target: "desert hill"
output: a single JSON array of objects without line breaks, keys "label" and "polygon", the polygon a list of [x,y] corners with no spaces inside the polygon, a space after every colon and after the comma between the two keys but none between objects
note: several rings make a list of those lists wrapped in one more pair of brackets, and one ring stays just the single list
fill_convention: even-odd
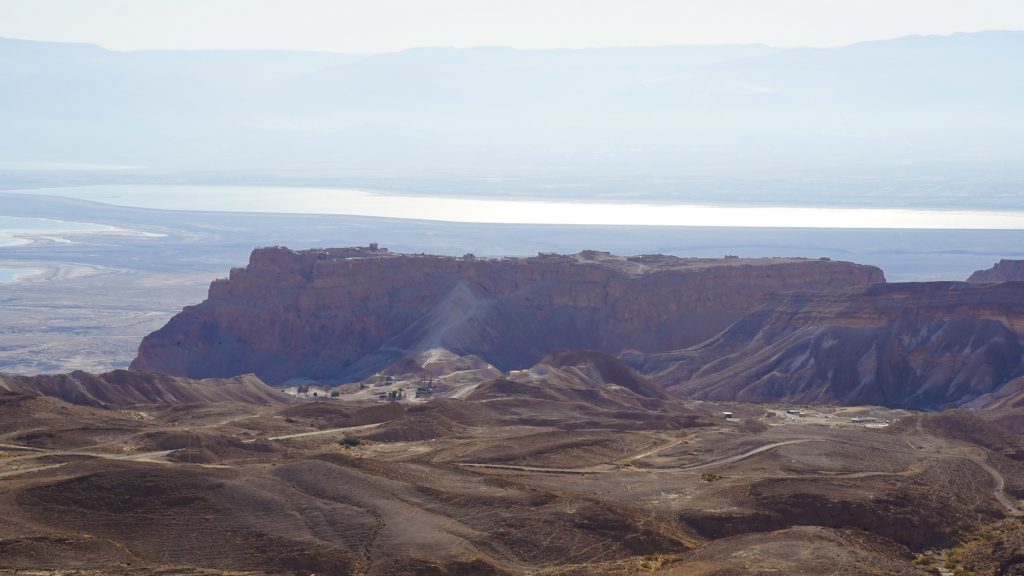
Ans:
[{"label": "desert hill", "polygon": [[119,407],[148,404],[165,404],[235,402],[259,405],[281,404],[285,400],[281,392],[267,385],[251,374],[227,379],[193,380],[156,373],[127,370],[115,370],[104,374],[94,374],[78,371],[67,374],[30,376],[0,375],[0,389],[23,394],[58,398],[71,404],[100,407]]},{"label": "desert hill", "polygon": [[[927,551],[977,539],[990,547],[989,526],[1003,526],[1012,535],[1024,471],[992,448],[948,434],[953,424],[910,421],[885,432],[866,429],[846,420],[827,427],[751,416],[753,426],[694,410],[675,400],[657,400],[651,408],[608,407],[579,400],[549,402],[512,388],[482,387],[464,399],[441,398],[414,405],[388,402],[359,404],[327,399],[297,399],[287,406],[255,406],[231,419],[178,419],[182,411],[206,411],[201,405],[150,406],[142,420],[132,413],[69,405],[55,398],[0,394],[0,427],[9,414],[22,414],[17,434],[4,434],[0,462],[0,564],[6,569],[152,574],[249,573],[302,574],[722,574],[817,574],[834,562],[852,573],[929,574],[913,561]],[[563,394],[580,390],[580,374],[600,374],[609,381],[592,387],[643,398],[613,381],[642,380],[604,355],[559,353],[516,377],[521,387]],[[21,410],[28,403],[46,403],[33,413]],[[542,417],[559,404],[561,419]],[[812,541],[813,553],[800,547]]]},{"label": "desert hill", "polygon": [[494,414],[493,419],[575,429],[601,426],[610,429],[676,429],[709,425],[709,415],[684,406],[683,402],[669,397],[662,389],[618,359],[604,353],[593,351],[557,351],[526,370],[511,371],[508,376],[480,384],[465,396],[466,400],[484,406]]},{"label": "desert hill", "polygon": [[[597,351],[554,351],[529,368],[499,373],[478,359],[435,349],[402,359],[389,374],[336,387],[340,396],[288,397],[288,404],[217,400],[178,403],[181,389],[143,396],[167,401],[107,409],[4,389],[0,397],[0,569],[137,574],[269,573],[282,574],[504,574],[819,574],[832,565],[851,573],[929,574],[919,561],[962,542],[977,542],[1003,565],[1016,565],[998,543],[1018,541],[1024,466],[1016,461],[1020,440],[969,414],[956,412],[900,420],[884,431],[851,418],[867,410],[885,420],[906,416],[903,410],[824,408],[819,418],[792,416],[771,407],[678,399],[613,355]],[[432,396],[379,399],[379,391],[413,385],[424,377],[438,384]],[[97,380],[181,382],[182,378],[125,372]],[[229,388],[245,378],[191,382],[191,387]],[[49,390],[51,376],[17,381],[24,392],[33,382]],[[487,378],[468,385],[459,379],[469,374]]]},{"label": "desert hill", "polygon": [[976,410],[1000,425],[1019,434],[1024,434],[1024,377],[1018,377],[1008,382],[996,390],[981,396],[964,405],[965,408]]},{"label": "desert hill", "polygon": [[776,295],[759,309],[711,340],[690,349],[659,355],[628,354],[625,359],[677,393],[692,397],[753,402],[785,402],[930,408],[963,404],[999,388],[1024,370],[1022,363],[1024,327],[1024,284],[1010,283],[980,285],[951,282],[882,284],[825,292]]},{"label": "desert hill", "polygon": [[1008,382],[997,390],[984,395],[972,401],[965,406],[969,408],[989,410],[1024,410],[1024,377],[1018,377]]},{"label": "desert hill", "polygon": [[561,351],[556,351],[542,359],[538,364],[558,370],[563,376],[586,384],[612,386],[624,388],[642,397],[649,398],[665,399],[667,396],[663,390],[647,378],[637,373],[619,359],[597,351]]},{"label": "desert hill", "polygon": [[81,438],[69,438],[65,431],[69,425],[80,430],[90,428],[96,429],[103,428],[109,433],[113,431],[127,432],[137,429],[140,425],[134,419],[118,413],[95,407],[74,405],[55,398],[0,390],[0,436],[7,442],[19,442],[29,446],[47,445],[59,441],[63,447],[76,447],[82,444]]},{"label": "desert hill", "polygon": [[902,419],[885,429],[888,433],[901,434],[916,431],[944,438],[973,444],[1015,460],[1024,461],[1024,437],[1014,433],[1003,427],[988,420],[989,414],[957,409],[951,409],[938,413],[919,413]]},{"label": "desert hill", "polygon": [[335,381],[363,378],[413,354],[440,347],[461,356],[476,355],[502,370],[529,367],[555,349],[591,349],[614,353],[629,348],[654,353],[691,346],[709,338],[764,302],[768,295],[783,291],[850,287],[885,281],[880,269],[842,262],[795,259],[684,259],[666,256],[619,257],[592,251],[570,256],[542,255],[531,258],[486,259],[394,254],[377,247],[296,251],[283,248],[255,249],[246,268],[232,270],[229,278],[212,283],[207,301],[185,309],[161,329],[145,338],[131,367],[193,378],[228,377],[251,372],[272,384],[298,377]]},{"label": "desert hill", "polygon": [[[384,405],[375,411],[363,409],[358,413],[363,419],[349,417],[344,421],[346,425],[367,424],[378,420],[382,425],[365,435],[368,439],[392,441],[423,440],[448,436],[481,426],[524,425],[572,430],[599,427],[616,430],[653,429],[673,430],[710,425],[711,419],[707,412],[691,409],[678,399],[672,399],[660,388],[613,356],[597,351],[556,351],[527,370],[515,370],[498,377],[489,377],[467,386],[450,387],[444,384],[442,378],[426,403],[417,397],[410,403],[389,404],[388,419],[381,416]],[[288,408],[286,412],[316,410],[322,412],[337,412],[344,409],[333,407],[331,403],[321,403],[309,408]],[[362,398],[363,391],[344,394],[345,398]],[[374,397],[379,387],[373,386],[369,397]]]}]

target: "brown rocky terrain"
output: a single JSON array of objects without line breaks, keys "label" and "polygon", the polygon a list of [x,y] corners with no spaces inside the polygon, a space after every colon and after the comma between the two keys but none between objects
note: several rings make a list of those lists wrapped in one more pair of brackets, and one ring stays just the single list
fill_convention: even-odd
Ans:
[{"label": "brown rocky terrain", "polygon": [[[1017,283],[883,284],[875,269],[842,263],[800,260],[684,260],[657,256],[620,258],[600,253],[501,260],[394,255],[370,248],[302,252],[257,250],[249,267],[213,284],[209,300],[182,313],[141,345],[137,364],[178,361],[189,370],[224,370],[246,361],[283,379],[317,377],[288,389],[272,388],[254,374],[201,380],[135,370],[0,379],[0,573],[66,574],[543,575],[938,574],[940,567],[983,574],[1013,574],[1021,568],[1020,521],[1024,516],[1024,441],[1002,425],[1019,410],[1024,303]],[[927,414],[877,407],[963,404],[977,410]],[[701,344],[685,348],[699,333],[741,319]],[[324,382],[345,374],[364,378],[328,387]],[[801,402],[802,406],[739,403],[735,400]],[[814,291],[783,292],[803,284]],[[638,350],[617,355],[631,341]],[[833,404],[877,404],[832,409]]]},{"label": "brown rocky terrain", "polygon": [[995,391],[1022,372],[1024,324],[1024,283],[974,284],[951,282],[880,284],[825,292],[784,294],[771,297],[764,306],[705,343],[686,350],[656,355],[626,354],[627,361],[677,393],[692,397],[749,402],[791,402],[813,404],[875,405],[930,408],[959,405]]},{"label": "brown rocky terrain", "polygon": [[[993,425],[954,413],[901,421],[887,430],[870,429],[849,418],[855,411],[828,410],[816,419],[757,406],[672,399],[614,357],[602,353],[560,351],[530,368],[478,384],[463,397],[367,401],[354,389],[334,398],[292,398],[284,405],[247,397],[180,402],[165,395],[158,402],[100,409],[86,396],[73,396],[85,406],[42,395],[6,391],[0,399],[0,573],[69,574],[352,574],[396,575],[773,574],[927,574],[924,554],[943,554],[963,567],[1014,566],[1024,468],[1004,455],[1008,437],[981,433]],[[213,380],[190,382],[194,388],[223,386]],[[901,413],[869,409],[881,418],[897,418]]]},{"label": "brown rocky terrain", "polygon": [[247,268],[233,269],[229,278],[212,282],[207,301],[184,309],[163,328],[144,338],[132,367],[194,378],[228,377],[251,372],[273,384],[300,377],[332,382],[364,378],[404,357],[440,347],[462,356],[475,354],[502,370],[528,367],[555,349],[592,349],[615,353],[629,347],[651,353],[695,345],[719,332],[778,292],[858,286],[884,281],[881,271],[874,267],[821,260],[783,259],[684,259],[666,256],[617,257],[592,250],[571,256],[543,255],[532,258],[487,259],[395,254],[375,247],[297,251],[277,247],[254,250]]},{"label": "brown rocky terrain", "polygon": [[1024,522],[1018,519],[1010,519],[989,527],[955,548],[947,556],[946,565],[957,570],[953,573],[972,574],[978,576],[1024,576]]},{"label": "brown rocky terrain", "polygon": [[212,402],[242,402],[262,405],[281,404],[284,400],[280,391],[267,385],[252,375],[206,381],[198,381],[161,374],[124,370],[115,370],[102,374],[92,374],[78,370],[67,374],[31,376],[0,375],[0,389],[24,394],[56,397],[73,404],[102,407],[118,407],[144,404]]},{"label": "brown rocky terrain", "polygon": [[1019,434],[1024,434],[1024,377],[1018,377],[1008,382],[1003,386],[968,403],[963,407],[977,410],[1002,426]]},{"label": "brown rocky terrain", "polygon": [[924,413],[906,417],[887,429],[890,433],[902,433],[915,429],[925,431],[929,434],[982,446],[996,454],[1001,454],[1011,459],[1024,462],[1024,437],[1014,433],[1002,426],[989,422],[985,413],[965,410],[952,409],[937,413]]},{"label": "brown rocky terrain", "polygon": [[968,277],[967,282],[976,283],[1005,282],[1003,281],[1024,281],[1024,260],[1012,260],[1002,259],[989,269],[976,271]]}]

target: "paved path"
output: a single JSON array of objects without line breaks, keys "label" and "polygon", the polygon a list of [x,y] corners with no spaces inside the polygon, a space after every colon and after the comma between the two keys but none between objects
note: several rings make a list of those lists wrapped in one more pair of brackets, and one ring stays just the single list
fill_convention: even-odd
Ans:
[{"label": "paved path", "polygon": [[5,471],[0,472],[0,478],[12,477],[33,472],[60,467],[66,465],[66,463],[57,463],[59,464],[46,465],[37,467],[20,469]]},{"label": "paved path", "polygon": [[[337,428],[290,434],[265,438],[272,441],[305,437],[349,431],[364,430],[375,428],[388,422],[378,423],[356,426]],[[259,439],[246,440],[246,442],[254,442]]]},{"label": "paved path", "polygon": [[1022,516],[1024,513],[1018,506],[1020,501],[1015,502],[1005,493],[1005,479],[1001,473],[990,465],[982,458],[975,456],[960,456],[976,464],[986,471],[996,482],[996,486],[993,491],[994,496],[1007,510],[1011,516]]},{"label": "paved path", "polygon": [[0,444],[0,449],[15,450],[19,451],[40,452],[46,452],[46,450],[44,449],[34,447],[18,445],[14,444]]},{"label": "paved path", "polygon": [[603,464],[580,468],[554,468],[513,465],[482,463],[456,463],[461,466],[471,467],[520,471],[529,472],[557,474],[575,474],[579,475],[614,471],[618,467],[608,464]]},{"label": "paved path", "polygon": [[710,467],[731,464],[774,449],[784,446],[815,441],[834,441],[826,438],[819,439],[803,438],[777,442],[761,446],[740,454],[728,457],[717,459],[706,463],[682,467],[674,470],[681,471],[692,471],[705,469]]},{"label": "paved path", "polygon": [[[619,466],[615,464],[601,464],[578,468],[554,468],[486,463],[457,463],[462,466],[486,468],[515,470],[529,472],[573,474],[582,474],[612,472],[618,470]],[[813,441],[824,441],[828,439],[793,439],[762,446],[737,455],[727,457],[700,464],[666,470],[672,472],[684,472],[704,469],[709,467],[733,463],[782,446]],[[618,462],[628,462],[652,455],[683,442],[679,440],[665,443],[634,455],[617,461]]]},{"label": "paved path", "polygon": [[682,444],[685,440],[677,438],[666,441],[651,448],[623,458],[616,461],[615,463],[619,465],[626,465],[634,461],[649,457],[668,449]]},{"label": "paved path", "polygon": [[[34,458],[42,455],[49,456],[82,456],[113,460],[158,463],[167,464],[165,457],[176,450],[163,450],[134,454],[117,454],[76,451],[45,451],[45,454],[33,454],[8,460],[20,460],[26,458]],[[33,472],[56,468],[67,465],[68,462],[58,463],[40,466],[10,470],[0,472],[0,478],[17,476]]]},{"label": "paved path", "polygon": [[[735,463],[765,452],[789,445],[810,442],[833,442],[864,447],[891,452],[915,454],[927,454],[950,458],[961,458],[972,462],[987,472],[996,483],[993,493],[994,498],[1005,508],[1011,516],[1024,516],[1024,510],[1005,491],[1005,477],[980,456],[913,449],[890,448],[871,444],[826,438],[799,438],[767,444],[736,455],[717,459],[708,462],[671,469],[661,470],[665,472],[690,472]],[[528,472],[566,474],[583,474],[611,472],[617,470],[619,466],[608,464],[603,464],[579,468],[555,468],[483,463],[458,463],[462,466],[512,470]],[[679,444],[682,441],[672,441],[617,461],[617,463],[626,463],[649,456]],[[840,475],[836,477],[854,478],[893,474],[891,473],[866,471]]]}]

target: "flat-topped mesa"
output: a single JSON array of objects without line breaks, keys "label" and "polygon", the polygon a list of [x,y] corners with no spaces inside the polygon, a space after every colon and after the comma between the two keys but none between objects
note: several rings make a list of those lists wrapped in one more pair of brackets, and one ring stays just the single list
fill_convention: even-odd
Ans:
[{"label": "flat-topped mesa", "polygon": [[226,376],[253,372],[272,384],[299,377],[336,382],[366,376],[407,355],[441,347],[461,355],[475,354],[502,369],[528,367],[555,349],[593,349],[614,353],[628,348],[652,352],[683,348],[715,335],[776,292],[858,286],[885,281],[880,269],[852,263],[802,259],[681,258],[658,255],[623,257],[590,250],[573,255],[542,254],[527,258],[488,258],[398,254],[373,246],[362,248],[295,251],[279,247],[254,250],[247,268],[233,269],[229,278],[213,282],[207,302],[184,309],[163,328],[144,338],[133,367],[193,377]]},{"label": "flat-topped mesa", "polygon": [[989,269],[975,271],[967,280],[967,282],[974,283],[982,283],[1012,281],[1024,281],[1024,260],[1012,260],[1002,259]]}]

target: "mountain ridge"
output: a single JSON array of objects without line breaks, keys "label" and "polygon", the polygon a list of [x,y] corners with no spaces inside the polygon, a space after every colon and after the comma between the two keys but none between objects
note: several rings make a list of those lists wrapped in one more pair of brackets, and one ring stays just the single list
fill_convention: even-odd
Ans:
[{"label": "mountain ridge", "polygon": [[149,404],[171,404],[237,402],[258,405],[270,405],[283,404],[285,399],[279,390],[270,387],[250,374],[226,379],[196,381],[155,373],[148,373],[126,370],[114,370],[103,374],[93,374],[82,371],[60,374],[21,376],[0,374],[0,389],[19,394],[57,398],[71,404],[104,408],[121,407]]},{"label": "mountain ridge", "polygon": [[708,341],[690,349],[656,355],[626,355],[629,363],[678,393],[691,397],[748,402],[784,402],[853,405],[875,405],[931,409],[960,405],[995,391],[1024,371],[1024,283],[974,284],[959,282],[877,284],[823,293],[795,293],[773,296],[762,307]]},{"label": "mountain ridge", "polygon": [[[889,170],[902,161],[942,160],[976,167],[982,150],[991,158],[1017,158],[1020,88],[1013,82],[1014,58],[1024,33],[995,32],[924,38],[907,37],[831,48],[776,48],[754,45],[639,47],[536,51],[496,48],[429,48],[374,54],[268,51],[155,51],[115,52],[87,44],[57,44],[16,40],[0,41],[0,77],[14,88],[0,95],[0,117],[9,129],[0,151],[18,162],[80,158],[86,149],[92,161],[173,169],[261,170],[317,166],[335,169],[450,170],[463,174],[510,168],[593,175],[657,172],[679,176],[712,169],[726,177],[741,160],[746,169],[768,166],[799,166],[801,171],[853,179],[852,166],[866,163]],[[935,138],[935,110],[942,108],[949,137]],[[987,128],[985,140],[956,138],[974,135],[980,125]],[[947,74],[930,73],[939,64]],[[90,137],[102,129],[103,141]]]}]

